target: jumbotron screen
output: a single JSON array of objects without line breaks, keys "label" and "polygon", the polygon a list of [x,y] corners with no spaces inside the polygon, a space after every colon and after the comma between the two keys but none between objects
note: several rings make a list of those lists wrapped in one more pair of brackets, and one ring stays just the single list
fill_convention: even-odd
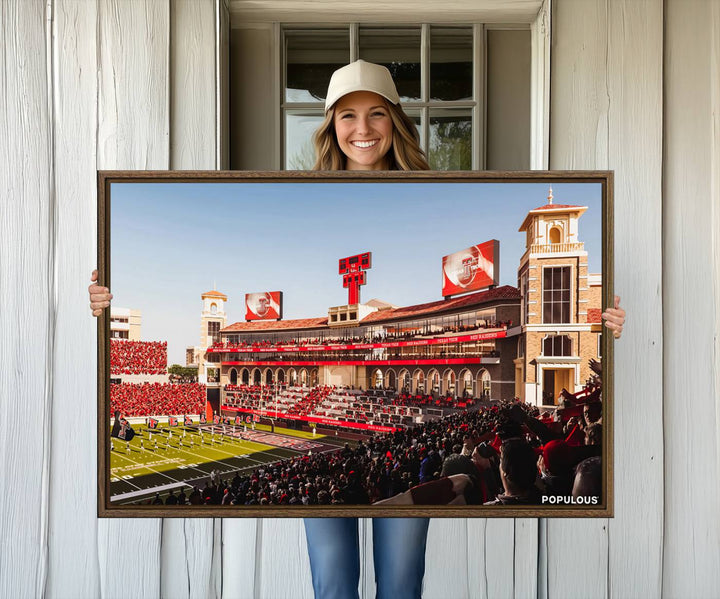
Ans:
[{"label": "jumbotron screen", "polygon": [[443,257],[442,262],[442,293],[444,297],[471,292],[494,285],[498,285],[499,273],[499,240],[490,240]]},{"label": "jumbotron screen", "polygon": [[250,293],[245,295],[246,311],[245,321],[264,320],[277,320],[282,318],[282,291],[271,291],[273,292]]}]

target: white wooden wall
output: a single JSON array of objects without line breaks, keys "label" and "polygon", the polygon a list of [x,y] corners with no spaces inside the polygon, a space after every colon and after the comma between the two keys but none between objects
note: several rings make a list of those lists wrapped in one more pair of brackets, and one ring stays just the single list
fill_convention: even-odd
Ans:
[{"label": "white wooden wall", "polygon": [[[95,261],[95,169],[218,168],[224,156],[226,119],[218,77],[224,66],[223,28],[228,25],[225,0],[6,0],[0,3],[0,130],[0,504],[0,597],[116,598],[139,597],[281,598],[312,597],[302,521],[274,519],[180,520],[98,520],[96,516],[96,469],[95,324],[89,315],[85,288]],[[550,168],[615,169],[615,284],[630,317],[622,341],[616,345],[615,456],[616,517],[608,520],[433,520],[430,529],[424,597],[717,597],[720,593],[720,72],[720,2],[706,0],[553,0],[551,64]],[[369,597],[374,589],[369,525],[363,522],[363,591]]]}]

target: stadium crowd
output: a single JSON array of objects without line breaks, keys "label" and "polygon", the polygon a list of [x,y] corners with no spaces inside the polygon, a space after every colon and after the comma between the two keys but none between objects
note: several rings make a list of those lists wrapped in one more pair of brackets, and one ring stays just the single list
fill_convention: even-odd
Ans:
[{"label": "stadium crowd", "polygon": [[571,498],[599,499],[601,494],[602,405],[598,395],[589,400],[592,386],[586,393],[564,395],[561,406],[553,413],[540,416],[536,408],[514,401],[472,411],[463,411],[444,418],[361,441],[352,449],[347,443],[344,448],[330,453],[308,454],[257,468],[247,475],[236,474],[230,481],[216,475],[179,502],[176,495],[171,503],[227,505],[314,505],[392,503],[411,495],[409,501],[421,504],[448,503],[447,477],[464,473],[470,481],[463,491],[464,503],[496,505],[538,505],[543,495],[565,498],[569,504]]},{"label": "stadium crowd", "polygon": [[111,374],[167,374],[167,342],[151,342],[110,339],[110,358]]},{"label": "stadium crowd", "polygon": [[164,415],[197,414],[205,410],[206,396],[205,385],[196,383],[175,384],[163,383],[115,383],[110,385],[111,415],[117,411],[126,417]]}]

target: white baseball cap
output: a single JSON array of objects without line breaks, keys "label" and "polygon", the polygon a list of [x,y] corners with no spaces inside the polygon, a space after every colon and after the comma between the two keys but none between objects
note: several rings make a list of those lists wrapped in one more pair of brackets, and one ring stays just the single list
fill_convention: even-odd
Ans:
[{"label": "white baseball cap", "polygon": [[343,96],[356,91],[369,91],[381,95],[393,104],[398,104],[400,99],[395,84],[387,67],[362,60],[358,60],[336,70],[333,74],[329,83],[325,105],[326,112]]}]

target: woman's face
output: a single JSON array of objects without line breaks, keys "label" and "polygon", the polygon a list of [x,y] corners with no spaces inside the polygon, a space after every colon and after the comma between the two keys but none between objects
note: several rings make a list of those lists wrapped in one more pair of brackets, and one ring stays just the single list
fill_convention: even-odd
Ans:
[{"label": "woman's face", "polygon": [[388,168],[389,162],[386,157],[392,145],[392,137],[393,125],[386,102],[379,94],[366,91],[356,91],[342,97],[335,105],[334,126],[339,146],[346,158],[346,170],[383,170]]}]

